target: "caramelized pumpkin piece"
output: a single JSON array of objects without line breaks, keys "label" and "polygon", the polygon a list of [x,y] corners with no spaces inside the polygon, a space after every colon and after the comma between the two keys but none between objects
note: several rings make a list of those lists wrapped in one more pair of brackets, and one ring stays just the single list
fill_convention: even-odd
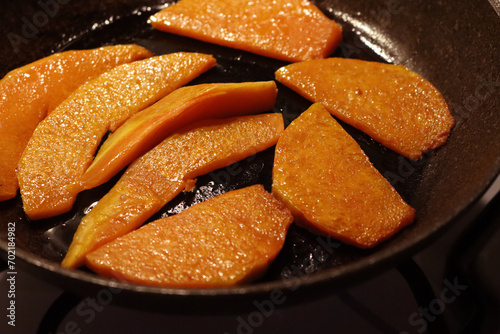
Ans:
[{"label": "caramelized pumpkin piece", "polygon": [[130,163],[153,147],[175,130],[199,120],[243,115],[271,110],[275,104],[277,93],[275,81],[266,82],[228,83],[205,84],[183,87],[170,94],[150,107],[134,115],[115,132],[111,134],[101,147],[95,159],[82,178],[82,185],[86,190],[104,183]]},{"label": "caramelized pumpkin piece", "polygon": [[215,59],[209,55],[190,53],[177,53],[155,57],[116,67],[81,86],[38,125],[27,145],[19,164],[18,175],[25,212],[32,219],[40,219],[60,214],[70,210],[81,187],[80,182],[82,176],[90,164],[101,139],[108,130],[114,131],[133,114],[145,108],[215,65]]},{"label": "caramelized pumpkin piece", "polygon": [[218,0],[183,0],[162,10],[150,18],[150,22],[156,29],[258,54],[269,57],[287,61],[299,61],[326,57],[332,53],[342,40],[342,29],[338,24],[328,18],[315,6],[311,2],[304,0],[257,0],[253,1],[243,0],[224,1]]},{"label": "caramelized pumpkin piece", "polygon": [[55,54],[9,72],[0,82],[0,131],[1,135],[0,146],[0,201],[15,197],[19,188],[15,170],[24,149],[35,128],[41,120],[83,83],[118,65],[149,57],[152,55],[149,51],[136,45],[118,45],[89,50],[68,51]]},{"label": "caramelized pumpkin piece", "polygon": [[170,287],[196,288],[229,286],[250,281],[262,275],[282,248],[287,230],[293,219],[288,209],[260,185],[256,185],[249,187],[231,191],[195,205],[179,214],[152,222],[102,247],[87,255],[85,265],[101,275],[141,284]]},{"label": "caramelized pumpkin piece", "polygon": [[330,235],[347,243],[363,248],[372,247],[391,236],[414,219],[414,209],[404,202],[397,192],[381,174],[375,169],[354,139],[339,125],[322,105],[318,103],[313,105],[290,124],[280,138],[276,147],[275,160],[273,170],[273,194],[284,202],[292,210],[296,223],[316,233]]},{"label": "caramelized pumpkin piece", "polygon": [[74,236],[73,241],[65,258],[61,264],[65,267],[74,268],[82,265],[86,254],[104,244],[139,227],[149,218],[184,189],[193,187],[193,178],[202,175],[240,160],[275,145],[284,128],[282,114],[263,114],[252,116],[244,116],[220,120],[205,120],[173,134],[133,163],[115,185],[82,220]]},{"label": "caramelized pumpkin piece", "polygon": [[445,143],[454,124],[454,120],[442,96],[434,86],[422,77],[403,66],[364,61],[353,59],[332,58],[328,59],[315,60],[284,66],[276,72],[276,79],[313,102],[320,102],[335,116],[369,135],[383,145],[406,157],[416,160],[425,152],[438,147]]}]

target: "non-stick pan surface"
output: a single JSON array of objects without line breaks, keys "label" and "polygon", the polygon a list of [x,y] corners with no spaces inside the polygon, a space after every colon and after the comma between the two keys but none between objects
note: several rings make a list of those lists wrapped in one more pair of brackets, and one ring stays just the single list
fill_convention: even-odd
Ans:
[{"label": "non-stick pan surface", "polygon": [[[182,311],[226,311],[251,306],[253,300],[268,299],[281,294],[292,302],[332,292],[358,280],[362,280],[410,256],[450,225],[485,191],[500,170],[500,116],[499,112],[500,62],[500,20],[488,1],[419,1],[377,0],[357,2],[339,0],[313,2],[328,16],[341,24],[344,30],[344,42],[332,56],[355,58],[402,64],[419,73],[430,81],[442,92],[457,122],[446,145],[425,155],[421,161],[413,162],[390,151],[357,130],[343,123],[344,127],[360,144],[376,167],[394,186],[406,201],[416,209],[416,221],[388,241],[371,250],[359,250],[330,238],[318,237],[294,225],[290,228],[284,248],[266,275],[257,282],[233,288],[196,290],[147,287],[102,278],[86,270],[67,270],[59,266],[79,221],[88,207],[106,193],[117,178],[98,188],[80,194],[72,212],[45,221],[29,221],[23,212],[20,197],[0,203],[0,245],[3,257],[7,255],[7,226],[15,224],[15,265],[81,296],[111,292],[114,301],[141,308],[150,307]],[[22,0],[1,2],[0,21],[0,75],[5,75],[8,71],[57,51],[90,48],[119,43],[135,43],[146,47],[157,54],[179,51],[195,51],[214,54],[219,65],[191,83],[274,80],[274,71],[287,63],[153,30],[146,22],[149,16],[165,6],[165,2],[152,0],[101,1],[57,0],[42,2]],[[173,214],[219,193],[261,182],[270,191],[273,148],[250,158],[199,178],[195,190],[179,195],[153,218]],[[283,113],[287,125],[311,104],[281,84],[279,90],[278,101],[273,111]]]}]

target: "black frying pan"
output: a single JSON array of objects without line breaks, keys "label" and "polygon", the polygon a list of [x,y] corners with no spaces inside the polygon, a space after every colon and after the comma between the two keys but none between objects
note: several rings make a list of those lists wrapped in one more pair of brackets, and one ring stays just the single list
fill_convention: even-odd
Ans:
[{"label": "black frying pan", "polygon": [[[251,301],[270,299],[282,293],[280,300],[297,301],[329,293],[356,281],[364,279],[409,257],[445,230],[485,191],[500,170],[500,19],[488,1],[390,1],[377,0],[358,2],[338,0],[314,1],[325,14],[340,23],[344,30],[344,42],[333,56],[357,58],[402,64],[426,77],[442,92],[457,122],[446,145],[429,153],[420,162],[412,162],[383,147],[352,127],[342,123],[346,130],[355,138],[381,173],[388,178],[406,201],[417,210],[415,222],[388,241],[371,250],[359,250],[328,238],[320,238],[296,226],[290,228],[284,248],[265,276],[255,283],[232,288],[191,290],[148,287],[115,281],[100,277],[87,270],[66,270],[59,266],[78,223],[87,208],[108,190],[116,179],[98,188],[80,194],[72,212],[44,221],[29,221],[23,213],[20,196],[0,204],[0,244],[2,255],[6,257],[8,223],[16,222],[16,266],[80,295],[113,295],[113,301],[143,308],[150,307],[181,311],[224,311],[253,306]],[[152,0],[97,1],[67,0],[45,1],[53,5],[43,7],[35,1],[2,1],[0,15],[0,76],[12,69],[61,50],[90,48],[119,43],[137,43],[158,54],[180,51],[196,51],[214,54],[219,65],[191,83],[270,80],[274,79],[274,71],[287,63],[152,30],[146,19],[162,7],[162,1]],[[212,196],[214,191],[225,191],[261,182],[270,191],[273,150],[269,149],[239,163],[199,178],[195,192],[181,194],[152,219],[181,210]],[[284,114],[286,125],[311,104],[280,84],[276,111]]]}]

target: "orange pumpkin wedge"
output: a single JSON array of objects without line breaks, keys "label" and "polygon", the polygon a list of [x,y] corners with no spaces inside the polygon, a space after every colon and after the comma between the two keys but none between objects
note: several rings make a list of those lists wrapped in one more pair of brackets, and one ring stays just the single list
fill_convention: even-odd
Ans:
[{"label": "orange pumpkin wedge", "polygon": [[15,170],[24,149],[35,128],[41,120],[83,83],[118,65],[149,57],[152,55],[149,51],[136,45],[117,45],[88,50],[68,51],[54,54],[9,72],[0,82],[0,131],[1,135],[0,146],[0,201],[15,197],[19,188]]},{"label": "orange pumpkin wedge", "polygon": [[342,29],[338,24],[328,18],[315,6],[307,0],[257,0],[253,1],[243,0],[224,1],[216,0],[182,0],[177,3],[167,7],[151,17],[150,22],[154,28],[171,33],[250,52],[269,57],[292,62],[326,57],[334,51],[342,40]]},{"label": "orange pumpkin wedge", "polygon": [[171,135],[150,151],[131,164],[115,185],[82,220],[75,234],[62,266],[72,268],[81,266],[87,253],[137,228],[184,189],[192,187],[194,178],[248,157],[275,144],[284,128],[283,118],[281,114],[261,114],[263,115],[244,116],[219,120],[204,120]]},{"label": "orange pumpkin wedge", "polygon": [[88,254],[86,258],[86,265],[101,275],[140,284],[180,288],[201,288],[230,286],[248,282],[262,275],[282,248],[288,228],[294,219],[287,208],[260,185],[254,186],[228,192],[198,204],[176,215],[154,221]]},{"label": "orange pumpkin wedge", "polygon": [[273,194],[290,208],[297,224],[319,234],[331,236],[361,248],[372,247],[391,236],[414,219],[414,209],[406,204],[389,182],[375,169],[354,139],[341,127],[321,104],[316,103],[291,123],[284,132],[277,143],[273,171]]},{"label": "orange pumpkin wedge", "polygon": [[38,125],[30,139],[19,163],[18,176],[25,213],[32,219],[39,219],[54,216],[69,211],[81,189],[80,182],[82,176],[90,164],[101,139],[108,130],[114,131],[133,114],[145,108],[215,65],[213,56],[194,53],[176,53],[150,58],[116,67],[81,86]]},{"label": "orange pumpkin wedge", "polygon": [[440,92],[430,83],[419,75],[400,65],[393,65],[352,59],[330,58],[293,64],[280,68],[276,73],[277,80],[313,102],[321,102],[335,116],[367,134],[383,145],[406,157],[417,160],[427,151],[438,147],[445,143],[454,124],[454,120]]},{"label": "orange pumpkin wedge", "polygon": [[205,84],[183,87],[173,92],[150,107],[134,115],[106,140],[101,147],[92,164],[82,178],[82,185],[86,190],[104,183],[130,163],[153,147],[175,130],[183,126],[202,119],[229,117],[261,112],[272,109],[275,104],[277,95],[276,85],[274,81],[264,82],[226,83]]}]

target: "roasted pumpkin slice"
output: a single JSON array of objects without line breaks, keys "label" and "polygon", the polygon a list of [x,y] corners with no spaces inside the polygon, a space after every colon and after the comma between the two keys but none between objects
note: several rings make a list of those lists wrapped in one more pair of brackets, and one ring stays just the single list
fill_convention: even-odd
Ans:
[{"label": "roasted pumpkin slice", "polygon": [[149,218],[184,189],[191,187],[194,178],[248,157],[258,152],[275,145],[284,128],[283,116],[277,113],[248,116],[219,120],[204,120],[174,133],[150,151],[131,164],[116,184],[81,221],[68,252],[62,263],[64,267],[74,268],[82,265],[86,254],[104,244],[139,227]]},{"label": "roasted pumpkin slice", "polygon": [[326,57],[332,53],[342,40],[342,29],[338,24],[328,18],[315,6],[311,2],[304,0],[276,0],[272,1],[262,0],[249,1],[245,0],[222,1],[218,0],[183,0],[162,10],[150,18],[150,22],[156,29],[258,54],[287,61],[299,61]]},{"label": "roasted pumpkin slice", "polygon": [[153,147],[175,130],[183,126],[203,119],[222,118],[256,113],[271,110],[275,105],[277,94],[276,84],[273,80],[264,82],[226,83],[205,84],[183,87],[173,92],[150,107],[134,115],[126,122],[104,142],[95,159],[82,178],[82,185],[86,190],[104,183],[130,163]]},{"label": "roasted pumpkin slice", "polygon": [[0,82],[0,131],[1,135],[0,146],[0,201],[15,197],[19,188],[15,170],[24,149],[35,128],[41,120],[83,83],[118,65],[149,57],[152,55],[149,51],[136,45],[117,45],[88,50],[68,51],[54,54],[9,72]]},{"label": "roasted pumpkin slice", "polygon": [[353,59],[329,58],[293,64],[280,68],[276,73],[277,80],[312,101],[323,103],[330,113],[369,135],[383,145],[406,157],[417,160],[427,151],[438,147],[445,143],[454,124],[454,120],[441,93],[427,80],[403,66],[364,61]]},{"label": "roasted pumpkin slice", "polygon": [[108,130],[114,131],[133,114],[145,108],[215,65],[213,56],[194,53],[174,53],[150,58],[118,66],[81,86],[38,125],[30,139],[19,163],[18,174],[24,209],[30,219],[40,219],[60,214],[70,210],[81,187],[80,182],[82,176],[90,164],[101,139]]},{"label": "roasted pumpkin slice", "polygon": [[285,203],[291,210],[296,223],[316,233],[331,236],[361,248],[373,247],[413,221],[415,210],[407,204],[385,178],[373,167],[368,158],[353,138],[349,136],[321,104],[317,103],[313,105],[289,125],[280,138],[276,146],[272,190],[274,195]]},{"label": "roasted pumpkin slice", "polygon": [[262,275],[282,248],[288,228],[292,222],[293,218],[288,209],[260,185],[253,186],[228,192],[198,204],[176,215],[154,221],[86,255],[86,265],[101,275],[135,283],[168,287],[198,288],[230,286],[250,281]]}]

